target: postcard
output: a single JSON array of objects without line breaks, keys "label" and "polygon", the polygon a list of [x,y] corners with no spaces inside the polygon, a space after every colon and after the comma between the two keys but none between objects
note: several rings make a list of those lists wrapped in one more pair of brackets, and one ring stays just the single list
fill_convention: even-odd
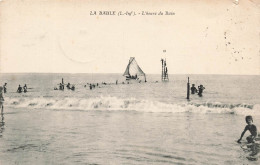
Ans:
[{"label": "postcard", "polygon": [[19,164],[105,164],[193,164],[243,164],[258,163],[260,140],[259,134],[260,122],[260,0],[227,0],[217,1],[197,0],[167,1],[153,0],[115,0],[0,0],[0,105],[1,109],[0,124],[0,165]]}]

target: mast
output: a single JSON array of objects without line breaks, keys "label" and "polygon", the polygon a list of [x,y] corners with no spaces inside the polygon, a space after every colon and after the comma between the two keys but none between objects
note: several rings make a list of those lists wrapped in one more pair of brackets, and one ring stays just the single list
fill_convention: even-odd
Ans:
[{"label": "mast", "polygon": [[162,63],[162,76],[161,74],[162,81],[168,81],[169,80],[168,77],[168,70],[166,64],[166,59],[161,59]]}]

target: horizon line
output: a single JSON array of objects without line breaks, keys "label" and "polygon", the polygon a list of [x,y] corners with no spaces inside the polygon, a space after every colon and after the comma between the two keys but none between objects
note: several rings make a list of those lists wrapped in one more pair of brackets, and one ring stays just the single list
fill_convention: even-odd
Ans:
[{"label": "horizon line", "polygon": [[[114,72],[108,73],[97,73],[81,72],[76,72],[72,73],[64,72],[0,72],[0,74],[122,74],[123,77],[123,74],[121,73],[112,73]],[[228,75],[245,76],[260,76],[260,74],[229,74],[213,73],[194,73],[188,74],[190,73],[173,73],[168,75]],[[161,73],[146,73],[146,75],[161,75]]]}]

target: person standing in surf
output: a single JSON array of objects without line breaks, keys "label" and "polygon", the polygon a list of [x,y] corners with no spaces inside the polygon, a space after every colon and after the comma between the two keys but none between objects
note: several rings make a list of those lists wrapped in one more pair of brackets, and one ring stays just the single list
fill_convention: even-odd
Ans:
[{"label": "person standing in surf", "polygon": [[27,91],[27,85],[25,84],[23,88],[24,93],[28,92]]},{"label": "person standing in surf", "polygon": [[193,94],[197,93],[197,88],[196,90],[195,84],[192,84],[191,90],[191,94]]},{"label": "person standing in surf", "polygon": [[7,84],[6,82],[3,86],[4,93],[8,92],[7,91],[7,86],[6,88]]},{"label": "person standing in surf", "polygon": [[3,113],[3,104],[4,100],[3,93],[3,88],[4,87],[0,86],[0,107],[2,115]]},{"label": "person standing in surf", "polygon": [[63,87],[62,83],[60,83],[59,88],[59,90],[64,90],[64,85]]},{"label": "person standing in surf", "polygon": [[201,98],[202,96],[203,90],[206,88],[202,86],[204,85],[200,85],[199,87],[198,85],[198,90],[199,90],[198,94]]},{"label": "person standing in surf", "polygon": [[253,124],[253,120],[252,116],[246,116],[246,118],[245,119],[247,124],[244,130],[241,135],[240,140],[239,138],[237,142],[240,143],[242,142],[239,142],[243,139],[242,138],[247,130],[249,130],[251,134],[251,135],[246,138],[248,143],[253,143],[255,142],[255,138],[258,136],[257,133],[257,127]]},{"label": "person standing in surf", "polygon": [[19,83],[19,86],[17,90],[18,93],[22,93],[22,88]]},{"label": "person standing in surf", "polygon": [[68,88],[66,89],[71,89],[70,84],[69,82],[66,87]]}]

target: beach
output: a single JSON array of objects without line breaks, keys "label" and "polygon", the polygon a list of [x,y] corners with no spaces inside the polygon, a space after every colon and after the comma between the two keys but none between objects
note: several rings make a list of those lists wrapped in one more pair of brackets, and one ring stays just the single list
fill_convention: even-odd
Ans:
[{"label": "beach", "polygon": [[[246,124],[245,115],[252,115],[256,126],[260,129],[260,97],[259,76],[214,75],[169,75],[170,82],[160,82],[160,75],[147,75],[147,82],[123,84],[123,76],[119,74],[49,74],[1,74],[1,83],[8,82],[6,95],[5,93],[4,113],[1,117],[0,156],[0,164],[139,164],[258,164],[258,161],[249,161],[246,157],[248,153],[244,152],[236,142],[240,136]],[[189,82],[198,85],[203,84],[205,88],[202,98],[192,94],[188,102],[186,98],[187,76],[191,77]],[[75,91],[67,90],[53,90],[61,81],[63,77],[66,84],[68,82],[75,85]],[[23,85],[26,83],[28,87],[28,93],[15,93],[19,84]],[[83,87],[88,83],[99,83],[98,87],[91,90],[87,87]],[[243,139],[249,135],[248,131]],[[114,84],[118,79],[118,85]],[[101,83],[106,81],[106,85]]]}]

